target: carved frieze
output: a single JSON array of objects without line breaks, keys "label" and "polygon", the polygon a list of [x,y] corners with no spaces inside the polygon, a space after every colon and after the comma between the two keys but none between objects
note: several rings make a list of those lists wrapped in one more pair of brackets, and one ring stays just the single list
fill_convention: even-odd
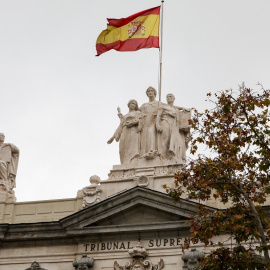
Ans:
[{"label": "carved frieze", "polygon": [[118,170],[120,171],[113,171],[110,173],[109,174],[109,179],[112,180],[119,180],[123,179],[124,175],[124,171],[122,170]]},{"label": "carved frieze", "polygon": [[166,165],[162,166],[159,166],[143,168],[119,170],[112,170],[109,174],[109,180],[115,180],[134,179],[136,182],[141,175],[151,176],[169,176],[173,175],[178,172],[182,169],[183,165]]},{"label": "carved frieze", "polygon": [[135,170],[133,169],[129,169],[131,170],[125,170],[123,173],[123,179],[130,179],[134,178],[135,174]]},{"label": "carved frieze", "polygon": [[124,266],[120,266],[115,260],[114,264],[114,270],[159,270],[163,269],[164,265],[164,262],[161,258],[158,264],[154,264],[148,260],[144,259],[148,256],[148,253],[146,249],[142,247],[140,243],[138,243],[135,247],[129,250],[129,253],[133,258],[132,262],[127,262]]},{"label": "carved frieze", "polygon": [[181,170],[183,166],[181,165],[171,165],[169,166],[159,166],[155,168],[155,176],[160,176],[173,175]]}]

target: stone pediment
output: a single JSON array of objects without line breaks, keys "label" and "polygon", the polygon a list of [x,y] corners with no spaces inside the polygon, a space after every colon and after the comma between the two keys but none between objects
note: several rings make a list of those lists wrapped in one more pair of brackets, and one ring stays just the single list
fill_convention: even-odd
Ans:
[{"label": "stone pediment", "polygon": [[186,226],[186,222],[192,214],[197,213],[197,204],[194,202],[182,199],[179,203],[174,203],[170,197],[166,194],[146,188],[140,187],[135,187],[133,188],[109,198],[94,205],[65,218],[60,221],[64,227],[67,227],[70,232],[80,231],[97,232],[100,228],[100,231],[107,231],[111,229],[111,233],[114,229],[124,231],[126,226],[128,231],[134,225],[143,227],[148,226],[160,228],[168,226],[177,227],[180,223]]},{"label": "stone pediment", "polygon": [[197,212],[198,203],[182,199],[178,203],[174,203],[171,198],[167,194],[146,188],[137,186],[114,196],[108,198],[100,202],[64,218],[58,221],[51,222],[20,224],[1,224],[0,229],[0,241],[5,242],[6,240],[9,246],[13,242],[16,246],[18,242],[33,241],[43,241],[47,242],[52,240],[58,243],[72,241],[78,242],[91,241],[106,241],[112,239],[131,239],[143,237],[145,239],[152,237],[165,238],[169,235],[189,235],[189,225],[186,221]]},{"label": "stone pediment", "polygon": [[108,217],[95,223],[95,226],[103,226],[116,225],[147,224],[165,222],[184,220],[186,220],[189,218],[182,216],[152,207],[150,207],[147,205],[139,203],[125,210]]}]

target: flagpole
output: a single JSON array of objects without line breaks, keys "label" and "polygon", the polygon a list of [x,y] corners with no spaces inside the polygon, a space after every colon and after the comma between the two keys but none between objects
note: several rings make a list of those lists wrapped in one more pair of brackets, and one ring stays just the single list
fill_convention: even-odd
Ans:
[{"label": "flagpole", "polygon": [[162,54],[163,38],[163,6],[164,0],[162,0],[161,3],[161,12],[160,29],[160,41],[159,58],[159,101],[161,101],[161,94],[162,78]]}]

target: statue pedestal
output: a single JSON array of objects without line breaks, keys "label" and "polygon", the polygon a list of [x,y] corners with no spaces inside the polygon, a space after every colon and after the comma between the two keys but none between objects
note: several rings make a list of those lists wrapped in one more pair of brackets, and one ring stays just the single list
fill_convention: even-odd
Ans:
[{"label": "statue pedestal", "polygon": [[0,179],[0,202],[14,202],[16,201],[16,197],[15,197],[13,189],[11,187],[10,183],[7,182],[2,179]]},{"label": "statue pedestal", "polygon": [[162,164],[155,165],[150,161],[147,165],[144,161],[144,166],[140,166],[136,167],[131,165],[114,165],[112,170],[110,171],[108,179],[100,181],[100,190],[102,191],[100,194],[100,201],[110,197],[118,194],[134,187],[139,186],[149,188],[161,192],[165,193],[165,189],[163,187],[165,184],[169,187],[175,187],[174,180],[174,174],[178,172],[183,168],[184,164],[178,163],[171,163],[167,161]]},{"label": "statue pedestal", "polygon": [[154,167],[161,166],[182,165],[186,163],[181,160],[174,159],[168,160],[162,159],[158,156],[154,157],[156,158],[148,158],[150,159],[144,158],[139,158],[132,160],[129,164],[123,165],[125,164],[119,165],[115,165],[113,166],[113,170],[126,170],[136,168]]},{"label": "statue pedestal", "polygon": [[110,171],[108,180],[114,180],[133,179],[144,175],[147,176],[154,176],[152,177],[161,176],[172,176],[179,171],[180,171],[184,164],[176,161],[163,160],[156,158],[157,159],[150,160],[142,159],[138,159],[135,164],[121,165],[114,165],[112,170]]},{"label": "statue pedestal", "polygon": [[77,198],[82,198],[84,202],[83,207],[87,207],[99,201],[101,201],[113,196],[115,196],[125,191],[137,186],[145,187],[159,192],[166,193],[166,192],[163,186],[165,183],[167,187],[175,187],[175,183],[174,174],[178,172],[182,169],[185,164],[183,163],[174,163],[167,161],[160,161],[155,163],[153,160],[148,161],[144,161],[143,166],[122,165],[114,165],[112,169],[109,174],[109,178],[105,180],[100,180],[95,184],[78,191]]},{"label": "statue pedestal", "polygon": [[16,202],[16,196],[15,198],[14,194],[6,193],[8,192],[4,191],[0,190],[0,202]]},{"label": "statue pedestal", "polygon": [[6,202],[7,200],[7,194],[5,192],[1,192],[0,190],[0,202]]}]

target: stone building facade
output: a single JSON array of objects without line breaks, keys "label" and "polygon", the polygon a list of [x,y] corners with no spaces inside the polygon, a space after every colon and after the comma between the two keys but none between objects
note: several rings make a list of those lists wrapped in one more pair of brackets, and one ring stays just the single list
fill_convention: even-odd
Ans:
[{"label": "stone building facade", "polygon": [[[33,221],[22,223],[23,219],[10,223],[1,223],[0,228],[1,245],[0,250],[0,269],[8,269],[12,270],[23,269],[36,269],[69,270],[74,269],[74,259],[78,261],[84,256],[93,259],[93,269],[181,269],[184,264],[179,247],[183,240],[189,233],[189,226],[186,222],[190,214],[194,214],[197,208],[196,203],[184,199],[176,204],[164,193],[145,187],[136,186],[120,193],[73,213],[65,212],[68,216],[58,219],[52,214],[52,221],[43,221],[41,214],[50,208],[59,211],[61,205],[65,206],[72,205],[75,211],[75,204],[71,204],[70,201],[38,202],[28,205],[30,209],[37,209],[33,217]],[[141,249],[146,251],[139,257],[153,266],[144,268],[119,268],[134,262],[134,256],[130,253],[136,253],[136,248],[139,253]],[[37,262],[40,268],[31,268],[32,262]],[[21,205],[14,204],[16,214]],[[27,217],[27,206],[23,212]],[[58,212],[58,217],[64,214]],[[163,268],[157,268],[160,263]],[[38,209],[45,209],[38,212]],[[11,206],[7,204],[7,209]]]},{"label": "stone building facade", "polygon": [[[180,170],[185,164],[186,152],[189,136],[188,120],[190,116],[190,110],[180,107],[174,106],[174,97],[171,93],[167,95],[167,104],[160,103],[155,100],[156,91],[151,87],[146,90],[149,102],[142,105],[140,110],[136,101],[132,100],[128,103],[129,113],[124,116],[118,108],[118,115],[120,119],[120,125],[108,142],[119,141],[121,164],[113,166],[108,179],[102,181],[96,174],[90,178],[90,184],[77,192],[77,198],[68,199],[28,202],[16,202],[14,193],[16,170],[18,163],[19,149],[13,145],[4,143],[4,136],[0,135],[0,151],[5,147],[6,159],[0,158],[1,169],[0,182],[0,270],[91,270],[179,270],[183,269],[192,270],[198,270],[201,256],[209,251],[203,246],[197,245],[189,252],[183,254],[180,247],[184,240],[189,234],[189,217],[197,212],[198,202],[188,200],[184,197],[176,204],[165,192],[163,185],[174,187],[174,174]],[[211,200],[207,207],[213,211],[222,207],[217,201]],[[16,161],[12,171],[10,166],[12,159]],[[226,238],[220,235],[219,241]]]}]

